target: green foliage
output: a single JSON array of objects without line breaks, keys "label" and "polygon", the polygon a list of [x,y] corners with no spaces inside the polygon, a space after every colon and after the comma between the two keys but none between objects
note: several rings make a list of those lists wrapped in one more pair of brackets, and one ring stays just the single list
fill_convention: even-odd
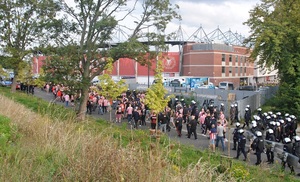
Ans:
[{"label": "green foliage", "polygon": [[[258,55],[259,57],[258,63],[262,68],[273,69],[278,69],[278,74],[280,81],[280,88],[277,97],[278,101],[276,105],[280,106],[283,110],[287,110],[291,109],[293,113],[298,113],[299,109],[300,93],[299,89],[300,87],[300,42],[300,25],[299,21],[300,17],[299,10],[300,6],[300,2],[291,0],[283,1],[269,0],[263,2],[250,11],[250,17],[245,24],[249,26],[251,30],[251,36],[244,42],[252,45],[253,50],[251,53],[252,60],[255,60]],[[292,105],[295,107],[290,107]]]},{"label": "green foliage", "polygon": [[116,82],[111,78],[110,74],[112,71],[112,58],[108,58],[108,62],[106,66],[107,66],[106,73],[98,77],[100,81],[99,85],[97,86],[101,89],[96,89],[95,91],[108,98],[115,99],[127,90],[127,85],[126,85],[124,80],[119,80],[121,81]]},{"label": "green foliage", "polygon": [[167,105],[169,100],[172,96],[166,97],[167,91],[164,87],[163,84],[163,79],[162,74],[163,68],[162,61],[160,60],[158,60],[156,71],[154,78],[156,81],[156,83],[151,85],[151,87],[147,89],[147,93],[145,98],[145,102],[151,110],[155,111],[156,113],[164,111],[164,109]]}]

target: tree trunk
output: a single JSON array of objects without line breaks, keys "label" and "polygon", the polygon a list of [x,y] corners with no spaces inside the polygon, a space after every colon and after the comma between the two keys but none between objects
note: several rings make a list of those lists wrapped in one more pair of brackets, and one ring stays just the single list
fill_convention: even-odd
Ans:
[{"label": "tree trunk", "polygon": [[17,77],[18,76],[16,72],[14,75],[13,81],[11,87],[11,92],[14,93],[16,92],[17,78]]},{"label": "tree trunk", "polygon": [[77,118],[81,121],[83,121],[85,119],[87,106],[87,102],[89,94],[88,91],[89,91],[89,87],[83,87],[82,92],[81,98],[80,100],[79,109],[77,114]]}]

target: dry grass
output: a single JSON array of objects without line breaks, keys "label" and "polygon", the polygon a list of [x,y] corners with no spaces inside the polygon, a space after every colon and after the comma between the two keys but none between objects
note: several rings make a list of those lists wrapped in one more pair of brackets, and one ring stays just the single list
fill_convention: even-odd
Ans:
[{"label": "dry grass", "polygon": [[0,181],[105,181],[139,181],[143,182],[158,181],[218,181],[236,181],[227,174],[221,175],[217,174],[215,169],[211,168],[208,163],[203,163],[200,159],[196,165],[183,169],[166,160],[166,154],[170,148],[165,152],[161,152],[157,143],[151,143],[148,150],[142,150],[141,147],[134,143],[127,145],[127,147],[121,147],[116,140],[108,133],[112,133],[113,128],[107,128],[104,132],[98,133],[85,129],[84,125],[92,121],[86,121],[86,123],[79,123],[73,122],[75,118],[71,118],[67,121],[51,120],[45,116],[44,117],[35,113],[5,97],[0,94],[0,114],[11,119],[13,125],[17,127],[18,131],[21,135],[17,144],[11,152],[1,156]]}]

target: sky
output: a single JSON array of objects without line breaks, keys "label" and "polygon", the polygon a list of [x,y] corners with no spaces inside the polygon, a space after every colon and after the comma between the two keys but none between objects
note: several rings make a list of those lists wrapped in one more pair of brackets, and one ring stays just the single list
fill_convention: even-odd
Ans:
[{"label": "sky", "polygon": [[[175,20],[168,24],[167,28],[165,33],[176,32],[180,26],[183,33],[184,41],[191,37],[201,26],[207,34],[219,28],[223,33],[229,30],[242,36],[247,37],[249,34],[249,28],[243,24],[249,17],[249,11],[254,8],[255,5],[261,1],[259,0],[170,0],[172,4],[176,4],[180,6],[179,13],[183,19],[181,21]],[[127,17],[125,21],[120,24],[127,25],[133,25],[134,20],[134,16],[139,18],[140,14],[135,14],[137,15]],[[127,7],[130,9],[135,1],[136,0],[129,0]],[[116,33],[116,39],[123,40],[127,39],[121,37],[120,33]],[[70,5],[74,4],[74,0],[64,0]],[[138,5],[136,6],[136,13],[140,13]],[[144,0],[139,0],[140,3]],[[123,17],[122,15],[119,17]]]},{"label": "sky", "polygon": [[179,12],[182,17],[182,21],[174,21],[168,25],[167,31],[178,29],[180,24],[182,28],[187,35],[183,36],[191,36],[201,25],[207,34],[218,28],[223,32],[230,30],[234,33],[242,34],[240,35],[245,36],[249,36],[249,28],[243,24],[249,17],[249,11],[254,8],[255,5],[261,1],[259,0],[171,0],[172,2],[180,6]]}]

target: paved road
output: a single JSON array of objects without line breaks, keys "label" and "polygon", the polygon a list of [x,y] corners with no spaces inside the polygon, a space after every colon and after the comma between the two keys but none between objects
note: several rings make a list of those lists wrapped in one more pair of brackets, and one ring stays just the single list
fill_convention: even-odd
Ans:
[{"label": "paved road", "polygon": [[[200,130],[200,127],[197,128],[198,132],[198,138],[196,141],[192,135],[191,139],[190,139],[186,137],[187,132],[186,127],[184,124],[183,129],[183,133],[182,137],[178,137],[175,129],[173,128],[172,127],[171,131],[166,133],[170,139],[179,142],[183,144],[192,145],[200,149],[204,149],[208,148],[209,144],[209,140],[207,136],[203,136],[199,134]],[[219,150],[217,149],[220,152],[225,156],[236,157],[236,151],[230,150],[228,150],[230,144],[230,148],[232,148],[233,144],[231,141],[226,142],[225,150],[224,152],[220,150],[221,149],[221,145],[219,144]],[[35,96],[44,99],[48,101],[53,101],[54,97],[52,93],[47,93],[36,88],[35,92]],[[97,114],[97,112],[94,112],[90,115],[96,118],[101,118],[109,121],[110,117],[109,113],[108,113],[101,115]],[[250,153],[248,162],[247,163],[254,165],[256,162],[256,156]],[[140,129],[145,129],[145,130],[150,128],[150,123],[147,123],[147,126],[141,126]],[[267,162],[267,158],[265,154],[262,154],[262,160]],[[244,159],[244,158],[242,154],[241,153],[239,161]],[[56,102],[57,104],[64,105],[64,103],[60,102]],[[295,169],[297,174],[298,172],[299,174],[300,170],[299,169]],[[226,133],[232,133],[233,129],[233,127],[230,131]],[[127,120],[123,120],[122,123],[127,122]],[[275,159],[280,163],[281,162],[279,159]],[[229,136],[230,140],[231,140],[233,136]],[[249,141],[247,141],[247,146],[249,146]],[[121,125],[120,123],[116,123],[116,125]],[[130,129],[130,125],[128,125],[129,130]],[[114,117],[112,113],[112,118],[115,118]]]}]

